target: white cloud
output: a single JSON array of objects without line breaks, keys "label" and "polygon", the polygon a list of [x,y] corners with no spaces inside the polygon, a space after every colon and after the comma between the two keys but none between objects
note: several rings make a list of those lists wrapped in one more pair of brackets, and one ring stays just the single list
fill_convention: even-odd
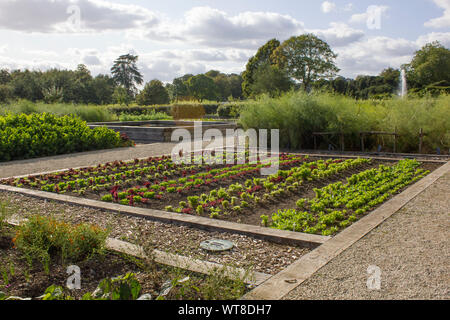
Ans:
[{"label": "white cloud", "polygon": [[336,4],[332,2],[326,1],[324,1],[321,6],[322,12],[327,13],[329,13],[335,10],[336,6]]},{"label": "white cloud", "polygon": [[433,0],[436,5],[444,9],[443,16],[441,17],[432,19],[428,21],[423,24],[427,27],[438,28],[445,28],[450,27],[450,0]]},{"label": "white cloud", "polygon": [[420,36],[417,40],[416,43],[421,47],[428,43],[430,43],[434,41],[439,41],[444,47],[449,48],[450,48],[450,32],[433,32],[428,34]]},{"label": "white cloud", "polygon": [[[146,81],[156,78],[166,82],[188,73],[197,74],[213,69],[228,73],[239,73],[243,71],[249,58],[255,54],[257,48],[271,38],[276,38],[281,41],[306,32],[312,32],[329,43],[332,48],[338,55],[337,63],[344,76],[354,77],[359,74],[378,74],[383,69],[390,66],[397,68],[402,64],[410,62],[414,52],[426,43],[437,40],[445,46],[450,47],[450,32],[434,32],[422,35],[413,41],[399,38],[381,37],[367,37],[361,27],[340,22],[332,22],[326,29],[305,29],[303,23],[290,16],[272,12],[244,12],[232,15],[220,10],[209,7],[195,7],[186,12],[182,19],[175,20],[161,14],[157,14],[139,6],[121,5],[100,0],[77,0],[77,5],[81,8],[82,28],[83,32],[122,31],[121,36],[116,38],[121,45],[108,47],[88,48],[72,48],[62,47],[61,51],[27,50],[0,44],[0,63],[1,67],[39,69],[44,70],[51,68],[74,69],[80,63],[86,64],[93,74],[109,73],[114,60],[120,55],[130,52],[139,55],[138,65],[144,75]],[[0,0],[0,28],[25,32],[57,33],[69,32],[67,7],[75,2],[71,0]],[[136,39],[158,41],[156,50],[133,52]],[[450,0],[435,0],[436,3],[445,9],[443,17],[431,20],[427,24],[431,27],[441,26],[447,15],[448,7],[444,7]],[[335,6],[334,2],[326,1],[322,3],[322,12],[354,10],[350,2],[340,9]],[[350,23],[367,23],[371,13],[368,7],[367,12],[352,15]],[[377,6],[381,14],[385,15],[389,7]],[[44,35],[36,35],[37,39]]]},{"label": "white cloud", "polygon": [[10,70],[24,69],[33,70],[48,70],[53,68],[62,69],[67,69],[71,67],[70,64],[58,62],[54,60],[47,60],[37,57],[34,59],[19,59],[15,57],[13,58],[5,56],[0,56],[0,63],[1,67]]},{"label": "white cloud", "polygon": [[241,73],[248,59],[255,53],[253,50],[237,49],[224,49],[206,48],[204,49],[194,49],[182,50],[178,49],[168,50],[161,50],[149,53],[143,54],[139,56],[139,64],[142,68],[146,81],[150,79],[157,78],[165,82],[170,82],[175,78],[188,73],[193,74],[203,73],[212,69],[219,70],[226,73],[230,73],[234,72]]},{"label": "white cloud", "polygon": [[83,57],[83,62],[88,66],[97,66],[102,64],[100,60],[97,56],[93,55],[88,55]]},{"label": "white cloud", "polygon": [[330,28],[326,29],[322,29],[308,30],[308,31],[313,33],[324,40],[329,44],[336,47],[345,46],[349,44],[359,40],[363,38],[365,34],[362,30],[353,29],[346,24],[337,22],[330,23]]},{"label": "white cloud", "polygon": [[80,0],[76,1],[68,0],[35,0],[31,1],[27,0],[2,0],[0,3],[0,28],[19,31],[28,32],[55,33],[104,31],[123,30],[136,28],[149,27],[153,26],[158,23],[158,19],[154,13],[140,6],[117,4],[101,0]]},{"label": "white cloud", "polygon": [[416,42],[400,38],[380,37],[368,37],[363,40],[353,43],[345,47],[337,48],[336,51],[338,54],[337,62],[338,66],[342,70],[342,74],[348,77],[355,77],[360,74],[377,75],[384,69],[389,67],[398,68],[403,64],[410,62],[415,52],[419,47]]},{"label": "white cloud", "polygon": [[169,39],[209,46],[220,47],[247,48],[256,48],[269,39],[275,37],[283,39],[295,35],[302,33],[303,27],[303,23],[289,16],[271,12],[243,12],[231,17],[225,12],[209,7],[195,7],[185,13],[183,20],[177,21],[165,20],[164,22],[147,32],[148,39],[166,41]]}]

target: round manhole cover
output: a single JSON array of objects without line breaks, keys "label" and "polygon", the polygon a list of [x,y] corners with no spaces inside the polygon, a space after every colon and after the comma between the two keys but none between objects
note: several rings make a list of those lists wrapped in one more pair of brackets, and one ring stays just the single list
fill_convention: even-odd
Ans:
[{"label": "round manhole cover", "polygon": [[226,251],[232,249],[235,245],[231,242],[226,240],[216,239],[211,239],[213,240],[209,240],[203,241],[200,245],[200,247],[208,251],[215,251],[213,252]]}]

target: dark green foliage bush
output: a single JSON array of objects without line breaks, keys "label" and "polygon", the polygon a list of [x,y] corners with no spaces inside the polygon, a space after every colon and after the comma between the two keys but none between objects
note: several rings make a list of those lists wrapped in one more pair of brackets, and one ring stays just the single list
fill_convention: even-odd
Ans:
[{"label": "dark green foliage bush", "polygon": [[114,107],[109,107],[110,112],[116,114],[117,116],[126,115],[133,115],[137,116],[141,115],[150,114],[156,112],[165,113],[169,115],[170,115],[171,107],[169,106],[131,106],[127,107],[123,106],[112,106]]},{"label": "dark green foliage bush", "polygon": [[52,114],[45,113],[41,114],[33,114],[29,115],[23,114],[16,115],[10,114],[0,117],[0,161],[7,161],[17,159],[22,159],[85,151],[118,147],[124,145],[119,133],[104,127],[98,127],[94,129],[90,129],[85,122],[76,117],[70,116],[58,117]]},{"label": "dark green foliage bush", "polygon": [[219,106],[217,110],[217,115],[221,118],[238,118],[243,107],[243,104],[226,103]]}]

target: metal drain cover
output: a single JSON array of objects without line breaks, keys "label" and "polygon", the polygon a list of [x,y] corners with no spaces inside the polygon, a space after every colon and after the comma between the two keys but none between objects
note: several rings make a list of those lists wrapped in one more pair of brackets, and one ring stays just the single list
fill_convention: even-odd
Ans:
[{"label": "metal drain cover", "polygon": [[212,240],[208,240],[201,242],[200,247],[205,250],[210,251],[217,252],[226,251],[231,249],[235,246],[234,245],[233,243],[227,240],[217,239],[210,239]]}]

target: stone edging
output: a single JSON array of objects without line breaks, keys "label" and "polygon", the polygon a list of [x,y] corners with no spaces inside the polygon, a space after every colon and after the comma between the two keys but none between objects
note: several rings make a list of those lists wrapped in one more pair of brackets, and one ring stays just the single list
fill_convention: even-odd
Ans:
[{"label": "stone edging", "polygon": [[[226,277],[233,278],[241,278],[245,283],[257,286],[267,280],[271,275],[259,272],[249,272],[241,268],[235,268],[221,265],[221,264],[191,258],[179,255],[169,253],[158,250],[153,250],[152,254],[155,262],[166,265],[204,274],[208,274],[215,270],[221,270]],[[106,244],[107,248],[116,251],[126,254],[142,258],[146,256],[142,247],[116,239],[108,238]]]},{"label": "stone edging", "polygon": [[425,177],[369,214],[341,232],[314,250],[303,256],[298,260],[251,291],[242,297],[243,300],[278,300],[282,298],[309,278],[321,268],[371,231],[421,193],[446,173],[450,172],[450,162],[448,162]]},{"label": "stone edging", "polygon": [[315,245],[325,243],[330,237],[326,236],[302,233],[268,228],[231,222],[184,214],[168,212],[157,210],[134,207],[94,200],[28,189],[19,188],[5,185],[0,185],[0,191],[5,191],[12,192],[43,199],[50,200],[103,210],[107,210],[138,217],[157,221],[182,224],[210,231],[218,231],[242,234],[273,241],[281,243],[291,243],[311,245]]}]

